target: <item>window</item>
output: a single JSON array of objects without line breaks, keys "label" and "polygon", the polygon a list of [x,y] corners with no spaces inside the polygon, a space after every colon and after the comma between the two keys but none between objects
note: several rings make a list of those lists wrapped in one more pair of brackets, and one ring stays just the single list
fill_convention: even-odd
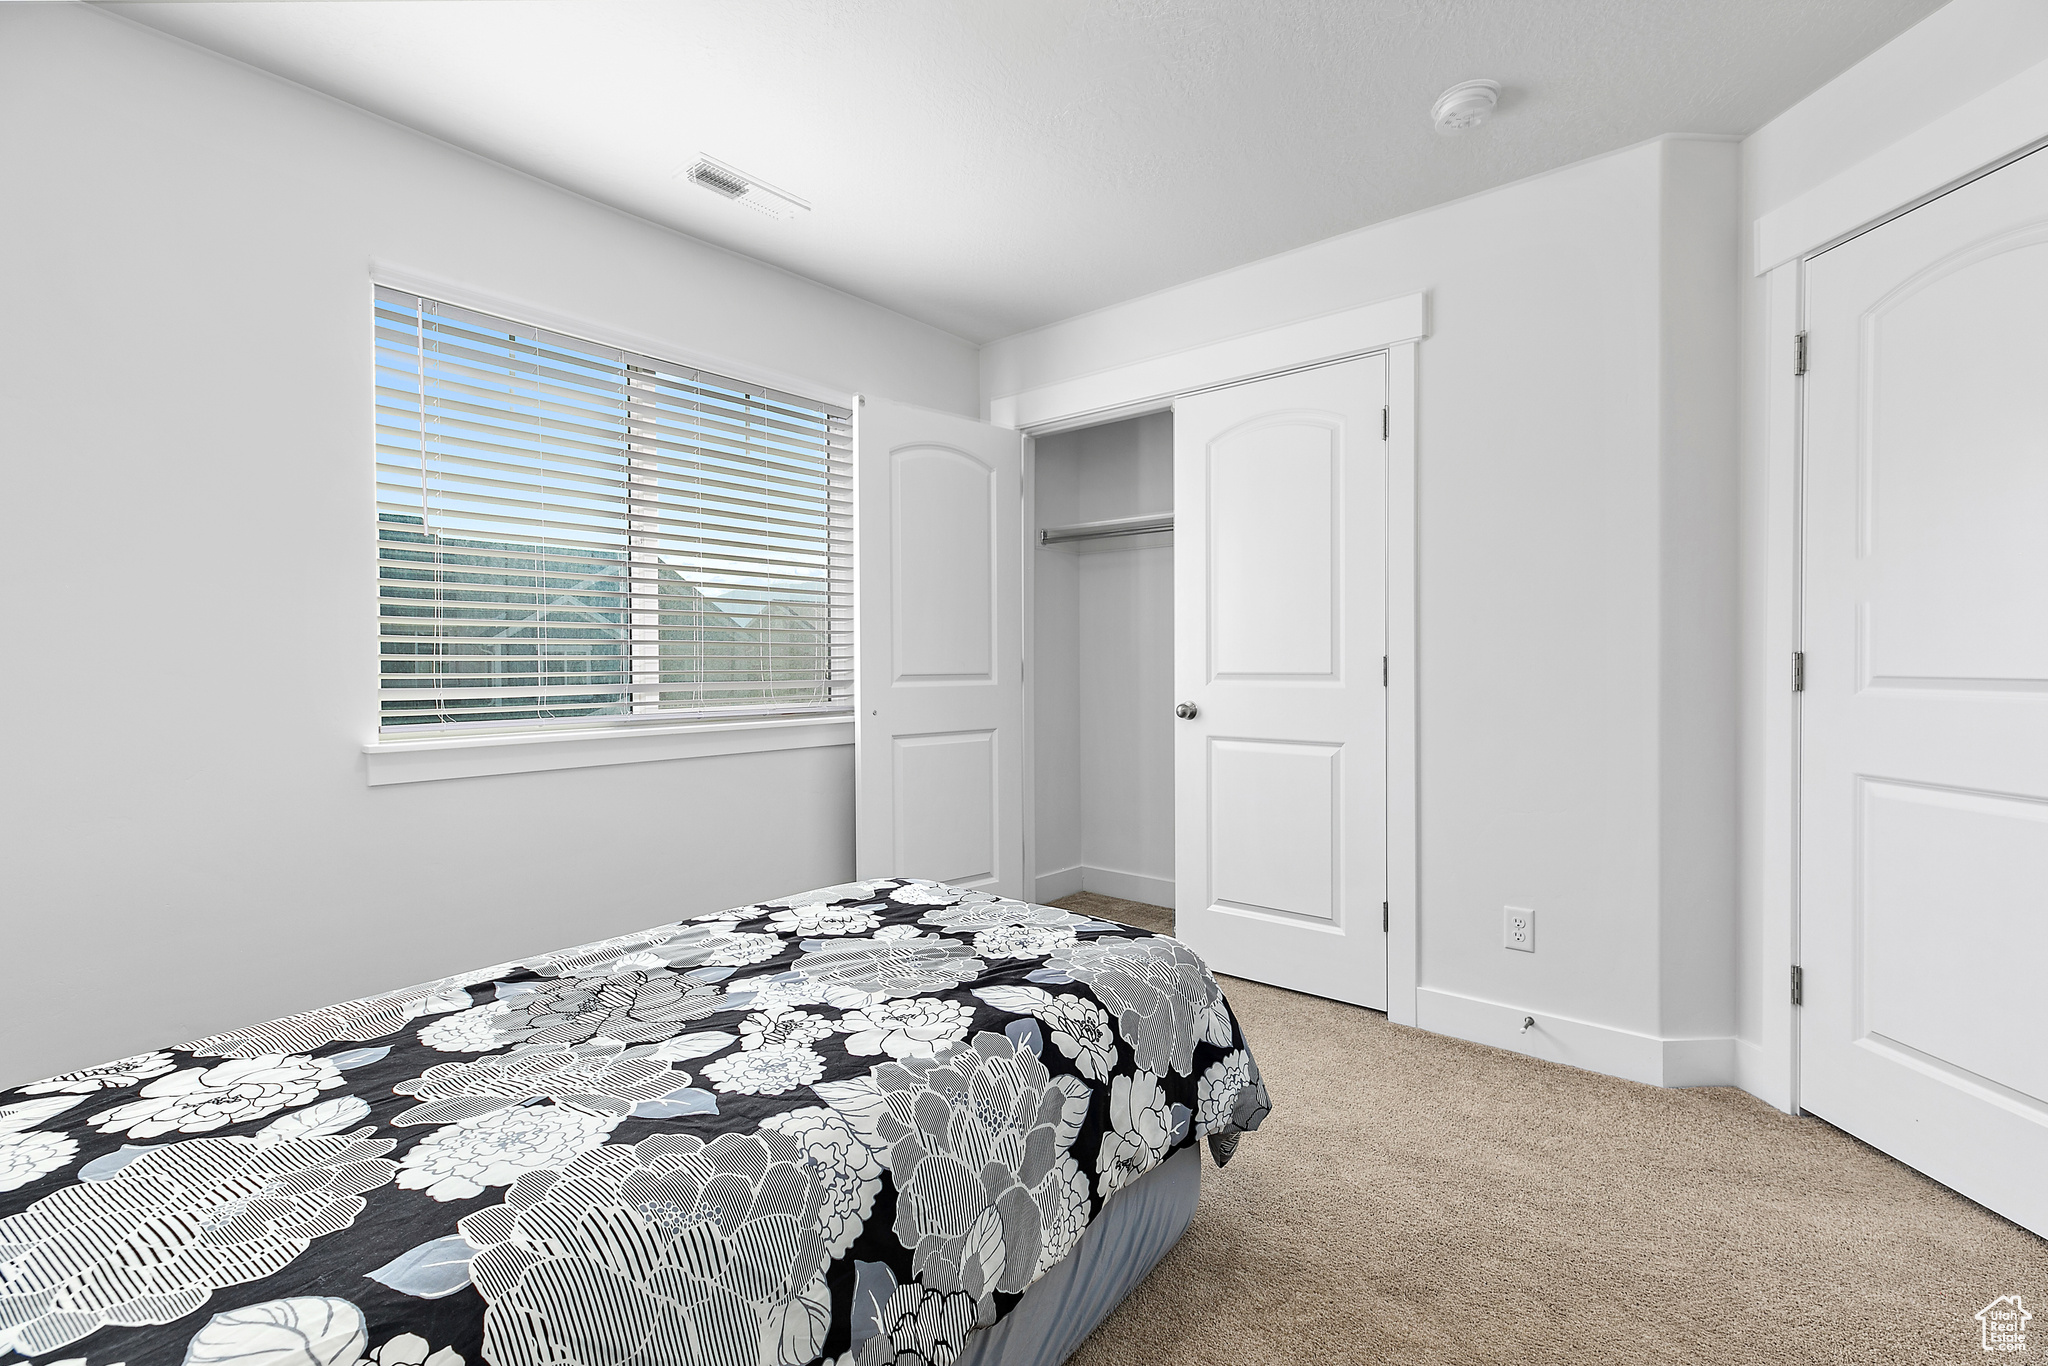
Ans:
[{"label": "window", "polygon": [[835,407],[382,287],[376,295],[377,461],[381,730],[533,728],[842,712],[851,709],[851,414]]}]

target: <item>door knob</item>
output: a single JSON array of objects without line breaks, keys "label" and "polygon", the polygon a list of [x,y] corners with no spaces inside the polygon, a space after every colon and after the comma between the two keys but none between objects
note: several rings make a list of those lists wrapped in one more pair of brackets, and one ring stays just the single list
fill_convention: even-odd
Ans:
[{"label": "door knob", "polygon": [[1175,707],[1175,715],[1183,720],[1192,719],[1198,714],[1197,705],[1191,702],[1182,702]]}]

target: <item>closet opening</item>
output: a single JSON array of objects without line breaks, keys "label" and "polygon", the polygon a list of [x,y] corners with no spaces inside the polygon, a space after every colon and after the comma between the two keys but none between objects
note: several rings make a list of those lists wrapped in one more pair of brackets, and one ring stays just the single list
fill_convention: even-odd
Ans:
[{"label": "closet opening", "polygon": [[1036,438],[1034,452],[1030,712],[1033,760],[1031,897],[1040,903],[1084,891],[1166,907],[1174,907],[1174,708],[1173,414],[1161,412]]}]

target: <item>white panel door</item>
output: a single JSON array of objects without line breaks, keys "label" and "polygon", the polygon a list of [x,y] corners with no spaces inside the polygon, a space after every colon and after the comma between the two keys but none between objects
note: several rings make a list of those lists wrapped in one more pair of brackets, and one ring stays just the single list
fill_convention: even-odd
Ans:
[{"label": "white panel door", "polygon": [[1801,1106],[2031,1229],[2048,1235],[2048,154],[2034,154],[1829,251],[1809,265],[1801,890]]},{"label": "white panel door", "polygon": [[1177,933],[1220,972],[1376,1008],[1385,1007],[1386,789],[1386,530],[1385,357],[1373,356],[1192,396],[1175,404],[1175,674],[1180,713],[1175,754]]},{"label": "white panel door", "polygon": [[869,398],[856,416],[856,877],[915,876],[1017,897],[1024,896],[1022,770],[1022,435],[957,416]]}]

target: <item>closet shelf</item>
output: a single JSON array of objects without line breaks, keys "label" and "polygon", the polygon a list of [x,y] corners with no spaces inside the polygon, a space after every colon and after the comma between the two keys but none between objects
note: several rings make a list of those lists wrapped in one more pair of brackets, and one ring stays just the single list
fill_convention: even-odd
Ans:
[{"label": "closet shelf", "polygon": [[1045,546],[1115,537],[1133,536],[1173,531],[1174,519],[1171,513],[1109,519],[1059,526],[1040,528],[1039,545]]}]

